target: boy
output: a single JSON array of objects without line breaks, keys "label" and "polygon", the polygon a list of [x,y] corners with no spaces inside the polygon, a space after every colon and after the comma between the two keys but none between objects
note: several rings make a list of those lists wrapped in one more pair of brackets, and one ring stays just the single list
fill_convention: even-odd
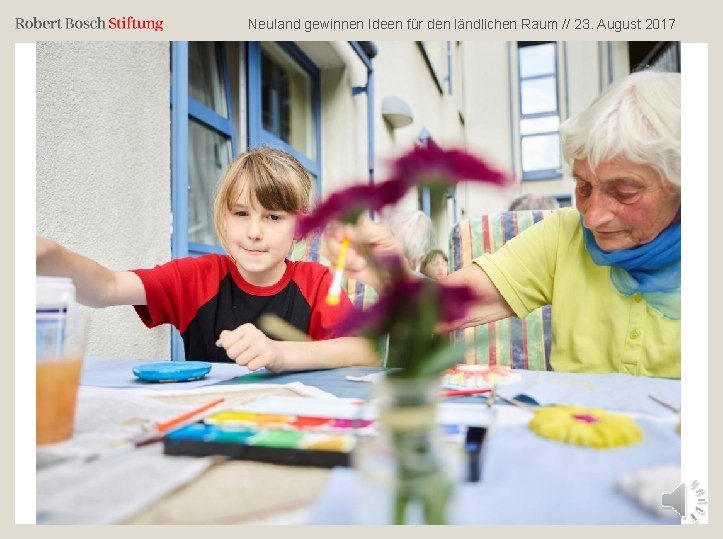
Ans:
[{"label": "boy", "polygon": [[[214,223],[226,255],[210,254],[194,258],[177,259],[151,269],[114,272],[43,237],[36,238],[36,274],[71,277],[75,283],[78,301],[90,306],[133,305],[142,321],[149,327],[171,322],[183,337],[186,359],[223,362],[233,361],[254,370],[264,367],[273,372],[359,365],[375,365],[379,363],[371,347],[363,338],[335,336],[334,327],[354,309],[344,293],[338,306],[330,307],[324,301],[333,276],[326,267],[314,262],[292,262],[286,259],[294,240],[297,216],[309,211],[312,187],[311,176],[293,156],[277,149],[264,147],[248,151],[233,162],[220,182],[214,208]],[[309,335],[312,342],[283,342],[272,340],[255,326],[263,313],[272,313]]]}]

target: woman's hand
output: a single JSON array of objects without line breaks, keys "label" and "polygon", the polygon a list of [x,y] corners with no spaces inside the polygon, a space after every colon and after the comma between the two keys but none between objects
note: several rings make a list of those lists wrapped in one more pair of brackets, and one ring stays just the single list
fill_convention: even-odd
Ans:
[{"label": "woman's hand", "polygon": [[240,365],[245,366],[254,371],[265,367],[272,372],[279,372],[284,370],[284,358],[282,351],[277,342],[269,338],[251,323],[246,323],[231,331],[227,330],[222,331],[216,343],[217,346],[225,348],[228,357]]},{"label": "woman's hand", "polygon": [[396,256],[405,261],[403,249],[386,225],[363,217],[357,225],[344,225],[340,223],[332,223],[325,229],[323,255],[335,265],[341,246],[341,241],[345,238],[349,238],[350,246],[346,256],[346,263],[344,269],[348,277],[364,283],[380,291],[382,284],[377,273],[364,256],[365,251],[376,258],[388,256]]}]

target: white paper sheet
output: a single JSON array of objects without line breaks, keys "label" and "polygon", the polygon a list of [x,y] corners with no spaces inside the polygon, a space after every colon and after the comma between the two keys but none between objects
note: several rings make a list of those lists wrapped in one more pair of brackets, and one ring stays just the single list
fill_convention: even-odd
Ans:
[{"label": "white paper sheet", "polygon": [[158,498],[193,479],[212,464],[213,458],[179,457],[164,457],[160,443],[134,450],[133,454],[127,453],[114,455],[88,463],[77,460],[51,467],[37,473],[36,523],[41,524],[106,524],[115,523],[131,516]]},{"label": "white paper sheet", "polygon": [[[336,398],[320,389],[297,383],[282,385],[258,384],[220,386],[159,392],[152,389],[129,390],[92,387],[80,387],[76,417],[76,428],[72,438],[65,442],[36,448],[36,521],[40,524],[101,524],[118,522],[131,516],[158,498],[198,476],[212,463],[212,458],[164,456],[161,442],[139,449],[127,443],[130,438],[153,427],[156,422],[169,420],[224,393],[227,401],[213,409],[222,409],[245,393],[272,388],[288,389],[302,396],[330,399]],[[297,402],[305,399],[293,397]]]}]

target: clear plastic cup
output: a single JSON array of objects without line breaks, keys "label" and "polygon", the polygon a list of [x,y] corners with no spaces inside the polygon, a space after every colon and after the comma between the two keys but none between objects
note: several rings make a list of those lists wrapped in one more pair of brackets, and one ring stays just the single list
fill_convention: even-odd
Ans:
[{"label": "clear plastic cup", "polygon": [[36,313],[36,445],[44,445],[69,439],[73,432],[77,395],[83,358],[85,354],[89,322],[88,313],[71,308],[61,316],[56,313]]}]

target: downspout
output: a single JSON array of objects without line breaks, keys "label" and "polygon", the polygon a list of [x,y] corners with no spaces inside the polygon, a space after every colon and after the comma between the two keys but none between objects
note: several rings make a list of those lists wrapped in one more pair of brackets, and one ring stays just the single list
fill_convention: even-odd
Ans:
[{"label": "downspout", "polygon": [[350,45],[367,69],[367,80],[365,86],[358,86],[352,87],[352,95],[357,95],[360,93],[366,93],[367,99],[367,152],[368,182],[371,186],[375,181],[374,173],[375,169],[375,140],[374,135],[375,131],[374,118],[374,72],[372,60],[377,54],[378,50],[374,42],[369,41],[365,42],[349,41]]}]

